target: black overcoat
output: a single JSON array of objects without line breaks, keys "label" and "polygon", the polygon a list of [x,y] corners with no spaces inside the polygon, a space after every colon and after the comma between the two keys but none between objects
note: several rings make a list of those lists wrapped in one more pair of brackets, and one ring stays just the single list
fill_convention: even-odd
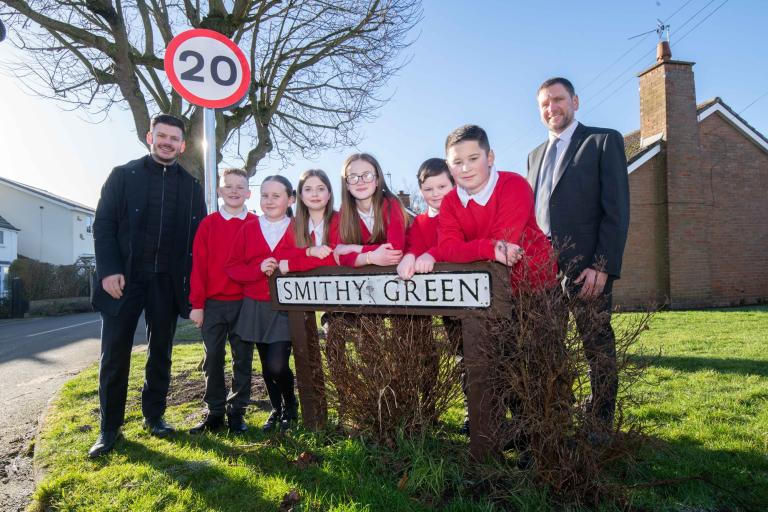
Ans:
[{"label": "black overcoat", "polygon": [[[93,226],[96,263],[96,278],[91,299],[94,309],[111,316],[117,315],[125,301],[126,293],[119,299],[114,299],[102,289],[101,280],[105,277],[116,274],[124,274],[126,281],[126,289],[137,269],[141,269],[145,237],[149,179],[148,165],[158,165],[148,155],[113,169],[102,188]],[[176,228],[169,265],[169,272],[173,283],[175,299],[182,317],[187,317],[189,312],[189,279],[192,261],[192,242],[198,226],[206,214],[206,207],[201,183],[178,164],[178,169],[178,184]]]}]

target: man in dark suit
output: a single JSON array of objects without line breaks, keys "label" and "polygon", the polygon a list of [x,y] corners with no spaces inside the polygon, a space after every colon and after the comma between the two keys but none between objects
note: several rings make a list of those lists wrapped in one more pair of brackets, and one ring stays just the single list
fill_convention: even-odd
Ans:
[{"label": "man in dark suit", "polygon": [[[541,119],[549,132],[549,139],[528,155],[528,180],[535,193],[537,222],[559,252],[558,263],[566,281],[565,291],[580,298],[573,312],[583,340],[585,353],[589,363],[592,394],[588,402],[588,411],[596,421],[591,434],[593,440],[604,439],[613,422],[618,384],[614,333],[610,325],[611,293],[614,280],[619,278],[629,222],[629,191],[627,166],[622,135],[614,130],[584,126],[574,119],[580,101],[570,81],[559,77],[547,80],[539,88],[537,98]],[[601,314],[590,316],[586,303],[595,305]]]},{"label": "man in dark suit", "polygon": [[189,282],[192,242],[199,223],[206,214],[203,192],[199,182],[178,164],[177,158],[185,149],[183,121],[169,115],[160,115],[153,118],[146,139],[150,147],[150,154],[113,169],[103,187],[94,220],[94,238],[97,280],[92,299],[93,307],[102,313],[102,331],[99,388],[101,424],[99,438],[89,451],[90,458],[102,455],[113,448],[124,420],[132,344],[140,315],[144,310],[148,347],[142,398],[143,423],[153,436],[166,436],[174,431],[163,419],[170,380],[172,345],[178,315],[187,316],[189,312]]}]

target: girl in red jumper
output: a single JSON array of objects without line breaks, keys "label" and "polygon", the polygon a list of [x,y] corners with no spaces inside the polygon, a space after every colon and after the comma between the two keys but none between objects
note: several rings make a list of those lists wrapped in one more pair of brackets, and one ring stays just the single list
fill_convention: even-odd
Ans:
[{"label": "girl in red jumper", "polygon": [[297,248],[305,250],[298,251],[296,256],[280,260],[279,265],[281,273],[305,271],[322,266],[333,266],[337,264],[333,255],[333,249],[338,238],[338,213],[333,210],[333,193],[330,181],[326,173],[318,169],[311,169],[302,173],[299,180],[297,189],[298,197],[294,222],[294,234]]},{"label": "girl in red jumper", "polygon": [[276,175],[265,178],[261,185],[260,202],[263,215],[243,226],[235,239],[226,268],[227,273],[232,280],[243,284],[243,305],[234,331],[244,340],[255,343],[261,361],[263,376],[273,411],[263,426],[264,431],[273,429],[278,423],[284,429],[297,419],[298,406],[294,391],[294,377],[289,365],[291,346],[287,312],[273,311],[270,305],[268,278],[278,267],[278,261],[295,253],[295,243],[289,210],[295,196],[290,183],[285,177]]},{"label": "girl in red jumper", "polygon": [[404,247],[407,215],[398,198],[390,192],[386,184],[381,166],[373,156],[365,153],[357,153],[349,156],[344,162],[341,182],[342,198],[339,227],[339,242],[334,251],[340,265],[356,267],[372,264],[384,266],[399,264]]}]

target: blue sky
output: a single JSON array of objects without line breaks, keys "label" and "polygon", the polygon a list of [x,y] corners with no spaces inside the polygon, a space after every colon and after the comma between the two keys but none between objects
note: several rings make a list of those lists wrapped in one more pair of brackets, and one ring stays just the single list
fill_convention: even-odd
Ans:
[{"label": "blue sky", "polygon": [[[563,75],[573,80],[582,103],[576,118],[587,124],[614,128],[626,133],[639,127],[638,72],[655,62],[656,34],[628,40],[630,36],[654,29],[658,17],[670,23],[673,59],[693,61],[698,102],[718,95],[762,134],[768,134],[768,66],[764,66],[768,3],[763,0],[716,0],[552,1],[548,2],[424,0],[424,19],[408,52],[410,63],[389,84],[384,94],[392,97],[373,121],[359,124],[360,146],[325,152],[311,162],[297,157],[291,166],[281,169],[278,161],[264,161],[252,181],[255,193],[261,176],[280,172],[295,182],[301,170],[316,166],[327,171],[336,185],[344,157],[357,150],[374,153],[390,176],[393,189],[415,189],[415,172],[423,159],[442,155],[444,138],[453,128],[466,123],[478,123],[488,131],[499,169],[525,172],[526,154],[547,136],[538,116],[534,96],[539,83],[550,76]],[[0,74],[0,94],[4,98],[0,138],[2,161],[0,174],[95,207],[109,169],[142,154],[128,114],[115,108],[107,121],[93,125],[82,112],[67,112],[54,102],[26,94],[16,79]],[[10,44],[0,43],[0,60],[6,61],[13,57]]]}]

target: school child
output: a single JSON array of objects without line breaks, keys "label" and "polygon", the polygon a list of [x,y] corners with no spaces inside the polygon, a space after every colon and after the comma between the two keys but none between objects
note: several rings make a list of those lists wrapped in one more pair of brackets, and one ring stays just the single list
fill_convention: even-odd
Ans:
[{"label": "school child", "polygon": [[[341,176],[341,209],[339,215],[339,226],[334,255],[340,265],[354,267],[369,265],[397,265],[401,259],[405,243],[407,215],[398,198],[388,189],[381,166],[371,154],[357,153],[349,156],[343,164]],[[326,329],[328,333],[326,349],[331,372],[344,365],[346,342],[341,332],[336,331],[331,320]],[[337,386],[339,402],[338,414],[341,423],[345,415],[347,399],[355,390]],[[333,314],[328,316],[340,320],[352,327],[358,318],[354,315]],[[360,329],[352,328],[358,335],[362,335]],[[341,329],[348,334],[351,330]],[[340,382],[337,376],[334,381]]]},{"label": "school child", "polygon": [[[446,161],[457,184],[456,188],[444,197],[439,214],[438,246],[443,259],[448,262],[465,263],[477,261],[496,261],[510,267],[510,279],[513,290],[544,290],[556,286],[557,267],[551,245],[536,223],[533,192],[525,179],[518,174],[498,171],[494,168],[494,153],[490,147],[486,132],[477,125],[465,125],[451,132],[445,142]],[[529,467],[532,462],[526,433],[522,433],[510,443],[521,453],[518,463],[519,467]],[[507,404],[515,418],[521,409],[519,399],[511,396]]]},{"label": "school child", "polygon": [[497,261],[511,268],[510,278],[513,289],[524,283],[535,290],[555,286],[557,269],[550,243],[536,223],[533,192],[525,179],[516,173],[497,171],[493,166],[495,156],[489,145],[487,134],[480,126],[466,125],[453,131],[447,138],[445,146],[448,166],[458,186],[443,198],[439,219],[438,247],[444,261],[460,263],[479,261]]},{"label": "school child", "polygon": [[355,267],[373,264],[383,266],[399,264],[405,244],[405,235],[407,223],[407,215],[398,198],[388,189],[381,166],[372,155],[365,153],[357,153],[349,156],[343,164],[341,186],[342,194],[339,224],[339,242],[334,251],[340,265]]},{"label": "school child", "polygon": [[230,256],[226,265],[226,272],[232,280],[243,284],[244,299],[235,331],[244,341],[255,343],[261,363],[263,376],[272,408],[271,414],[263,426],[263,430],[268,431],[279,425],[281,429],[287,429],[298,418],[298,405],[294,391],[294,376],[289,366],[291,347],[287,313],[271,310],[268,277],[278,269],[279,260],[296,251],[290,215],[290,207],[294,199],[294,193],[290,182],[283,176],[267,176],[260,186],[260,204],[263,214],[255,220],[244,225],[235,238]]},{"label": "school child", "polygon": [[322,266],[333,266],[337,265],[333,255],[333,249],[338,238],[338,227],[339,217],[337,212],[333,210],[333,193],[330,181],[326,173],[318,169],[310,169],[302,173],[299,179],[297,190],[298,200],[296,204],[296,213],[293,224],[296,247],[305,251],[298,251],[295,256],[291,256],[287,259],[280,260],[279,265],[281,273],[305,271]]},{"label": "school child", "polygon": [[[406,234],[406,253],[397,268],[398,274],[403,280],[411,279],[415,273],[427,273],[433,270],[435,262],[441,261],[438,246],[438,222],[440,209],[444,196],[454,188],[455,183],[444,158],[430,158],[421,164],[417,174],[420,191],[427,204],[427,211],[415,217]],[[457,363],[460,367],[462,386],[464,393],[466,410],[466,373],[463,367],[463,358],[461,330],[461,323],[459,319],[447,316],[442,317],[445,332],[452,344],[455,343],[457,352]],[[469,435],[469,422],[465,413],[465,420],[460,432]],[[436,366],[437,360],[428,362]]]},{"label": "school child", "polygon": [[[226,414],[230,431],[237,433],[245,431],[244,414],[250,398],[253,350],[253,345],[243,341],[234,331],[243,298],[242,285],[229,279],[225,271],[225,266],[233,239],[245,223],[254,220],[256,216],[248,212],[244,202],[250,197],[247,172],[242,169],[230,168],[222,171],[218,193],[223,201],[222,207],[201,221],[193,242],[193,262],[190,280],[190,300],[192,307],[190,318],[197,328],[201,328],[205,353],[203,367],[205,378],[205,393],[203,399],[207,408],[204,419],[189,431],[193,434],[223,428]],[[224,371],[225,347],[228,338],[232,357],[232,389],[227,393]]]},{"label": "school child", "polygon": [[440,261],[438,246],[438,216],[443,197],[454,188],[454,180],[444,160],[440,158],[430,158],[421,164],[417,174],[420,191],[427,204],[427,211],[415,217],[406,234],[406,245],[405,254],[397,268],[398,275],[403,279],[408,280],[416,273],[427,273],[432,271],[436,261]]}]

